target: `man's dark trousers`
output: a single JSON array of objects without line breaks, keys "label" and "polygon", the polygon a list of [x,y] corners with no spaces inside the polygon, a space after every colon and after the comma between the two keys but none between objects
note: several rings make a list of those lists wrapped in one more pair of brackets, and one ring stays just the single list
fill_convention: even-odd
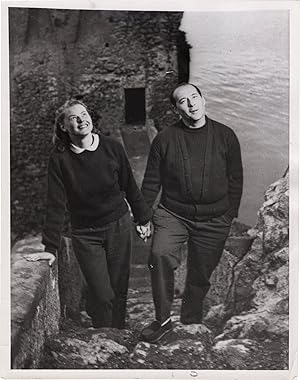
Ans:
[{"label": "man's dark trousers", "polygon": [[130,269],[131,249],[131,220],[129,212],[128,212],[118,220],[110,223],[102,227],[94,228],[87,228],[83,230],[72,230],[72,240],[73,248],[88,286],[87,303],[86,307],[88,314],[92,317],[93,327],[109,327],[124,328],[125,322],[128,285]]},{"label": "man's dark trousers", "polygon": [[149,258],[149,267],[151,275],[152,290],[157,320],[162,323],[169,318],[173,301],[174,293],[174,271],[180,264],[180,249],[183,243],[187,242],[188,246],[187,265],[187,274],[181,309],[181,322],[185,324],[196,323],[201,323],[202,319],[202,306],[204,298],[209,289],[210,285],[209,278],[219,262],[227,238],[229,233],[232,219],[226,215],[211,218],[204,221],[191,221],[181,217],[159,206],[155,211],[153,216],[154,234],[151,254]]}]

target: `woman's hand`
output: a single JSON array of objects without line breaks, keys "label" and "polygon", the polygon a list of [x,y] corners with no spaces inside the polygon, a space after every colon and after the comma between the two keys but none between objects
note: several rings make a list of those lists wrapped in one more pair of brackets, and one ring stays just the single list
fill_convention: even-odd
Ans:
[{"label": "woman's hand", "polygon": [[147,241],[147,240],[151,235],[151,225],[150,221],[145,225],[136,225],[136,230],[140,238],[145,242]]},{"label": "woman's hand", "polygon": [[52,265],[56,258],[55,255],[49,252],[43,251],[45,252],[41,252],[29,254],[24,256],[27,261],[35,261],[44,260],[48,260],[49,266],[53,266]]}]

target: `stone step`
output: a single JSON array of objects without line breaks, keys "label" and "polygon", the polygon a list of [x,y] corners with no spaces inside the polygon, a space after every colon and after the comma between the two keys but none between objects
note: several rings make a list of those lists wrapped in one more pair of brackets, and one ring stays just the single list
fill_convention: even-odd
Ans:
[{"label": "stone step", "polygon": [[137,290],[141,288],[147,287],[149,288],[149,292],[151,292],[151,286],[150,275],[149,270],[147,265],[131,265],[131,270],[129,282],[129,288],[135,290]]},{"label": "stone step", "polygon": [[136,278],[143,278],[148,277],[150,278],[148,266],[143,264],[132,264],[131,267],[131,277]]},{"label": "stone step", "polygon": [[149,152],[150,148],[150,142],[145,126],[129,126],[127,125],[122,127],[120,132],[123,140],[123,144],[127,153],[134,176],[139,187],[141,187],[142,182]]},{"label": "stone step", "polygon": [[146,130],[143,126],[135,125],[131,126],[127,125],[122,127],[121,132],[125,147],[129,157],[142,156],[148,156],[150,148],[150,143],[148,135]]},{"label": "stone step", "polygon": [[150,277],[149,279],[140,277],[141,278],[137,278],[131,277],[129,282],[129,286],[134,289],[136,289],[142,286],[149,286],[149,289],[151,285],[150,281]]}]

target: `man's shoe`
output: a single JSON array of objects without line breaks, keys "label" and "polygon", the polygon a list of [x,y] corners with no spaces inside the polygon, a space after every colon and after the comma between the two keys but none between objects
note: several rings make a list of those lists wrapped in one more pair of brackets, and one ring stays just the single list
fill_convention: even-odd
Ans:
[{"label": "man's shoe", "polygon": [[173,329],[173,325],[171,319],[168,322],[162,325],[157,321],[152,322],[151,324],[143,329],[141,334],[141,338],[142,340],[150,343],[154,343],[158,342],[161,338]]}]

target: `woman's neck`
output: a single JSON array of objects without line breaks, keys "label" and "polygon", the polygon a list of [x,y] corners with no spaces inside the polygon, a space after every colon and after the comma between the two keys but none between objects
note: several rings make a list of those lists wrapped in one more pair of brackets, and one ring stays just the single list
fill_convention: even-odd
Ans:
[{"label": "woman's neck", "polygon": [[69,138],[71,138],[71,142],[75,145],[81,148],[85,149],[91,146],[93,142],[93,138],[94,140],[92,133],[87,134],[89,135],[83,136],[74,136],[74,135]]}]

